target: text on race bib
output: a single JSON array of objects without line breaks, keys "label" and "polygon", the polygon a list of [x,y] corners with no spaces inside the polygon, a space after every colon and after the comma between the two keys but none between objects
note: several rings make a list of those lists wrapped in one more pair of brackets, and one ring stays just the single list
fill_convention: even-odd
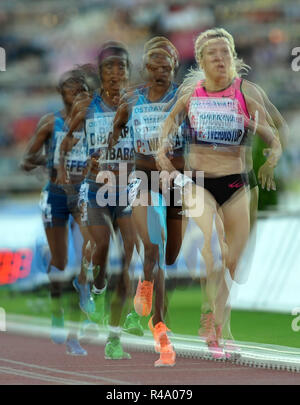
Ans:
[{"label": "text on race bib", "polygon": [[204,98],[199,97],[190,99],[189,118],[191,127],[196,133],[196,141],[233,145],[237,145],[241,142],[244,131],[244,118],[242,113],[240,112],[238,100],[234,100],[226,98]]}]

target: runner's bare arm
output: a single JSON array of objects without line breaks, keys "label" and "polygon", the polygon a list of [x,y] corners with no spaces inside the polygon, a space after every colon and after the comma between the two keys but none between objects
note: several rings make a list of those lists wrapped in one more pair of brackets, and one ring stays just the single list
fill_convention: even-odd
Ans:
[{"label": "runner's bare arm", "polygon": [[[274,167],[270,167],[268,163],[268,161],[266,161],[266,162],[262,164],[258,170],[258,180],[263,190],[266,186],[266,190],[269,191],[271,190],[276,191],[276,185],[274,177]],[[271,116],[268,112],[269,111],[265,110],[266,114],[266,119],[276,137],[280,142],[279,133],[279,132]],[[268,156],[271,150],[265,148],[263,151],[264,156]]]},{"label": "runner's bare arm", "polygon": [[[254,98],[258,97],[266,114],[266,119],[276,137],[281,141],[281,139],[286,139],[287,135],[286,128],[287,130],[287,126],[283,118],[275,106],[271,103],[266,94],[260,86],[244,79],[243,84],[244,88],[245,86],[244,92],[245,91]],[[276,185],[274,177],[274,168],[269,166],[268,162],[265,162],[258,170],[258,180],[263,190],[264,189],[276,191]],[[265,156],[270,153],[270,149],[264,149],[263,153]],[[280,132],[282,133],[282,137],[280,137]]]},{"label": "runner's bare arm", "polygon": [[118,108],[113,122],[113,129],[111,133],[109,134],[108,143],[108,147],[109,149],[115,145],[116,145],[121,134],[122,130],[126,125],[128,121],[129,117],[129,105],[128,101],[124,100],[123,103],[121,99],[121,103]]},{"label": "runner's bare arm", "polygon": [[[253,92],[259,92],[261,96],[266,110],[268,114],[271,118],[273,125],[269,124],[275,127],[278,132],[278,134],[282,148],[285,149],[287,145],[289,137],[289,128],[286,121],[278,110],[275,106],[270,100],[265,92],[259,85],[246,81],[247,82],[246,86]],[[268,121],[270,124],[269,120]]]},{"label": "runner's bare arm", "polygon": [[86,109],[80,109],[69,124],[69,129],[67,133],[63,139],[60,146],[59,155],[60,155],[59,160],[59,164],[57,176],[57,184],[66,184],[67,180],[67,173],[65,169],[65,157],[79,141],[79,138],[73,137],[73,133],[77,128],[81,127],[83,122],[86,115]]},{"label": "runner's bare arm", "polygon": [[[275,167],[282,153],[282,150],[280,142],[274,133],[271,126],[268,123],[267,119],[267,115],[261,95],[258,93],[255,97],[255,99],[249,95],[245,95],[248,110],[251,117],[248,124],[249,128],[258,134],[261,138],[270,148],[270,152],[267,160],[269,167]],[[258,120],[254,121],[252,117],[256,117],[254,116],[258,116]]]},{"label": "runner's bare arm", "polygon": [[167,156],[167,152],[172,152],[172,144],[170,140],[170,136],[178,131],[178,129],[186,114],[186,108],[188,100],[188,96],[181,96],[176,103],[166,119],[163,124],[161,129],[160,146],[157,152],[156,161],[158,168],[162,170],[166,170],[172,172],[176,170],[171,161]]},{"label": "runner's bare arm", "polygon": [[26,151],[24,154],[20,167],[22,170],[29,171],[39,166],[45,165],[45,158],[41,154],[42,148],[46,141],[51,135],[53,130],[54,120],[54,114],[47,114],[41,118],[37,126],[35,133],[30,141]]}]

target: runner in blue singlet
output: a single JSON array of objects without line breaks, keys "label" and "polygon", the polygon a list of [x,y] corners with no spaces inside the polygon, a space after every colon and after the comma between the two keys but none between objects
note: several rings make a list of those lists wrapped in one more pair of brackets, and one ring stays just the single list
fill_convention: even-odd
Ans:
[{"label": "runner in blue singlet", "polygon": [[[66,121],[69,115],[74,101],[77,95],[88,90],[82,70],[78,69],[64,73],[59,82],[58,90],[62,97],[64,108],[53,114],[48,114],[41,118],[35,134],[28,147],[23,159],[22,168],[27,171],[31,170],[40,165],[46,165],[49,172],[49,181],[42,191],[40,204],[42,211],[45,230],[51,254],[51,259],[48,271],[50,285],[52,316],[52,332],[51,336],[54,342],[63,343],[65,339],[63,307],[61,299],[62,295],[62,284],[66,279],[64,271],[66,267],[68,258],[68,222],[70,213],[81,227],[80,214],[77,206],[78,194],[81,182],[84,177],[86,159],[82,132],[78,132],[74,135],[79,139],[76,147],[67,157],[66,161],[69,177],[68,184],[57,184],[57,171],[59,164],[59,150],[60,144],[66,133]],[[67,354],[85,355],[86,351],[82,349],[73,332],[67,340]],[[83,251],[86,245],[87,239],[86,232],[81,228],[82,235],[84,239]],[[44,145],[47,154],[45,160],[41,154]],[[77,321],[77,311],[73,311],[74,315]]]}]

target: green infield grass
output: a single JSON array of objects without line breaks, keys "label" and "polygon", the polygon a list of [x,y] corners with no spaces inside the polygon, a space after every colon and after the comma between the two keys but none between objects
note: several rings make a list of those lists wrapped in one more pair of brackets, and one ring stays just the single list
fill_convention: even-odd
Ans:
[{"label": "green infield grass", "polygon": [[[268,312],[237,310],[237,309],[232,310],[231,325],[232,332],[236,340],[279,345],[293,347],[300,347],[300,331],[296,332],[292,330],[292,322],[295,317],[290,314]],[[180,287],[168,294],[168,310],[166,318],[168,325],[174,334],[180,334],[197,336],[199,325],[201,302],[201,288],[193,284],[188,287]],[[40,317],[50,317],[50,301],[48,289],[46,288],[39,289],[36,293],[29,293],[12,291],[2,288],[0,291],[0,307],[4,308],[7,314],[18,314],[35,316]],[[65,310],[65,319],[76,320],[85,319],[78,306],[78,295],[68,290],[63,297],[63,303]],[[149,317],[141,319],[142,324],[146,330]]]}]

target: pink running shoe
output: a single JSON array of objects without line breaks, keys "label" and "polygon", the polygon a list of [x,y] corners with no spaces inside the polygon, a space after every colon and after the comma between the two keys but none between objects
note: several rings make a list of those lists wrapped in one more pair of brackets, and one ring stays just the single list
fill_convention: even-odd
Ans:
[{"label": "pink running shoe", "polygon": [[200,327],[198,331],[199,336],[203,338],[207,341],[208,340],[212,341],[216,340],[215,319],[215,317],[212,311],[200,315],[201,316],[200,321]]},{"label": "pink running shoe", "polygon": [[217,340],[213,340],[215,341],[207,341],[209,352],[213,358],[213,359],[218,360],[223,360],[226,358],[226,354],[224,350],[219,344]]},{"label": "pink running shoe", "polygon": [[[217,325],[216,328],[216,339],[218,343],[220,346],[221,347],[223,346],[219,344],[221,343],[220,342],[222,338],[222,327],[221,325]],[[230,360],[232,356],[231,357],[231,353],[225,350],[225,347],[223,347],[223,350],[225,354],[225,358],[228,360]]]},{"label": "pink running shoe", "polygon": [[215,322],[215,317],[213,313],[209,312],[201,315],[201,323],[204,327],[199,329],[199,334],[203,331],[202,337],[205,337],[209,352],[213,359],[218,360],[224,360],[226,357],[224,350],[219,344],[219,337],[221,333],[220,325],[216,327]]},{"label": "pink running shoe", "polygon": [[224,344],[224,349],[226,354],[226,358],[234,360],[240,357],[241,355],[241,348],[232,340],[226,340]]},{"label": "pink running shoe", "polygon": [[219,325],[220,326],[216,326],[216,333],[217,341],[220,342],[221,338],[223,341],[223,346],[227,360],[233,360],[240,356],[241,349],[235,344],[234,340],[229,340],[222,339],[222,327]]}]

